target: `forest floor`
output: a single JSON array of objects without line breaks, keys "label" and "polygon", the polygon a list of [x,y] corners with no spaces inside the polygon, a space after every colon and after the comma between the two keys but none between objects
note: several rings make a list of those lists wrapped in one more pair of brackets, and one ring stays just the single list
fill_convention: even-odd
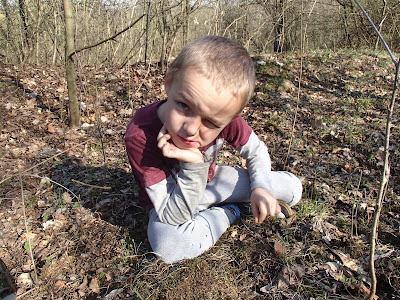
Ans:
[{"label": "forest floor", "polygon": [[[14,293],[18,299],[324,299],[361,299],[370,291],[369,258],[371,227],[380,184],[387,111],[394,80],[394,66],[386,55],[363,51],[309,52],[304,56],[302,72],[300,56],[296,54],[266,55],[257,58],[257,82],[256,93],[242,115],[269,148],[275,170],[289,170],[303,179],[304,190],[302,202],[295,207],[296,215],[287,220],[268,219],[262,224],[255,224],[252,217],[243,217],[223,235],[214,247],[199,257],[174,265],[165,264],[152,254],[146,235],[147,214],[136,203],[137,189],[125,153],[123,138],[127,124],[137,108],[166,97],[162,87],[163,75],[156,66],[104,67],[85,67],[78,70],[78,84],[82,113],[82,128],[69,129],[67,114],[67,94],[63,68],[53,66],[19,66],[0,64],[0,257],[6,272],[0,273],[0,298]],[[377,295],[382,299],[400,299],[400,138],[399,105],[397,101],[393,118],[390,153],[391,174],[380,220],[375,263],[378,282]],[[245,163],[227,146],[221,153],[219,163],[240,166]]]}]

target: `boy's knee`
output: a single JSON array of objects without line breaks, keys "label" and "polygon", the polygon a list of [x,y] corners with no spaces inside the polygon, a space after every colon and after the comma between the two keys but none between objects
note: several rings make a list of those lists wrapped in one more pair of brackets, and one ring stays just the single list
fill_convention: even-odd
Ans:
[{"label": "boy's knee", "polygon": [[292,200],[289,204],[290,206],[294,206],[295,205],[300,201],[302,197],[302,193],[303,189],[301,180],[299,178],[292,174],[293,176],[292,190],[293,196]]},{"label": "boy's knee", "polygon": [[183,253],[180,253],[182,248],[177,245],[177,240],[173,241],[171,239],[167,237],[161,237],[155,238],[158,240],[151,239],[149,235],[149,241],[152,249],[155,254],[163,261],[169,264],[177,263],[183,259]]}]

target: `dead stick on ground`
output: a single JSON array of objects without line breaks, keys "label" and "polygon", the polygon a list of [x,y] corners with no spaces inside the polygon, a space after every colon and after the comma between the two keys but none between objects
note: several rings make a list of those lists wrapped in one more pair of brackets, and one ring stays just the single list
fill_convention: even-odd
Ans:
[{"label": "dead stick on ground", "polygon": [[80,204],[80,197],[78,196],[73,192],[69,189],[63,185],[53,180],[48,177],[44,177],[37,175],[32,175],[28,174],[23,176],[27,176],[37,178],[44,179],[49,181],[57,185],[71,193],[79,202]]},{"label": "dead stick on ground", "polygon": [[29,229],[27,223],[26,213],[25,209],[24,192],[22,180],[22,178],[20,174],[19,178],[21,190],[21,196],[23,212],[24,221],[25,225],[26,233],[29,249],[29,251],[33,266],[35,277],[35,281],[37,284],[38,278],[37,271],[34,258],[33,255],[32,244],[31,239],[29,233]]},{"label": "dead stick on ground", "polygon": [[110,190],[112,188],[108,186],[100,186],[88,184],[74,179],[71,179],[71,181],[72,181],[79,184],[86,186],[95,188],[100,189]]},{"label": "dead stick on ground", "polygon": [[20,172],[22,173],[15,174],[5,178],[0,181],[0,185],[5,182],[11,179],[17,175],[20,174],[25,173],[47,162],[48,161],[53,159],[63,154],[72,149],[85,144],[92,140],[94,138],[89,138],[89,139],[85,141],[63,151],[50,157],[47,159],[23,171]]}]

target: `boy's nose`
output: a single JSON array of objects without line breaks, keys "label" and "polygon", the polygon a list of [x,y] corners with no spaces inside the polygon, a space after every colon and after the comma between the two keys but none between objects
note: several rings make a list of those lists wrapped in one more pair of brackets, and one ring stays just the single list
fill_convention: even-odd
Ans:
[{"label": "boy's nose", "polygon": [[198,117],[189,117],[185,122],[184,127],[185,131],[188,136],[193,136],[197,134],[201,125],[201,119]]}]

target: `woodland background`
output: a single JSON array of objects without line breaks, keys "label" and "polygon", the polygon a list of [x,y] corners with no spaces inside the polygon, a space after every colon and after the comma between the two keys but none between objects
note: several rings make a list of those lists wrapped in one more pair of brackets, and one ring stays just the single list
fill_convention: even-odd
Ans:
[{"label": "woodland background", "polygon": [[[253,55],[273,51],[274,47],[282,50],[319,49],[366,48],[378,50],[381,46],[371,26],[352,0],[215,0],[177,1],[169,0],[135,1],[117,0],[113,1],[91,0],[73,0],[73,7],[76,26],[75,33],[75,44],[77,49],[94,44],[113,35],[125,28],[142,15],[146,14],[138,24],[120,36],[106,43],[79,54],[78,60],[80,65],[112,64],[121,66],[138,62],[165,62],[171,59],[187,41],[203,35],[225,35],[243,44]],[[63,2],[56,0],[1,0],[0,15],[0,54],[5,61],[11,63],[50,64],[62,65],[64,61],[64,23]],[[400,4],[398,0],[384,0],[380,1],[366,0],[361,2],[385,37],[392,50],[398,52],[400,45]],[[302,43],[301,35],[305,37]]]},{"label": "woodland background", "polygon": [[[0,15],[0,297],[23,299],[360,299],[370,294],[369,254],[372,223],[383,166],[386,118],[395,78],[392,59],[386,53],[372,28],[353,1],[341,0],[169,1],[72,1],[75,45],[74,59],[81,126],[71,129],[68,108],[69,97],[65,75],[65,28],[63,0],[1,0]],[[280,221],[271,217],[262,224],[255,224],[251,216],[244,217],[227,231],[213,248],[198,258],[174,265],[166,265],[152,254],[146,235],[147,214],[136,204],[137,187],[131,175],[123,144],[126,126],[137,108],[166,97],[162,83],[167,65],[186,42],[206,34],[225,35],[243,44],[255,58],[257,82],[255,93],[242,115],[269,148],[275,170],[290,170],[303,180],[303,198],[293,218]],[[394,110],[390,150],[391,177],[386,188],[378,235],[375,263],[378,282],[377,295],[382,299],[400,299],[400,127],[397,102]],[[363,0],[363,4],[396,56],[400,50],[400,2],[396,0],[371,1]],[[244,162],[232,148],[226,146],[220,154],[218,163],[244,167]]]}]

